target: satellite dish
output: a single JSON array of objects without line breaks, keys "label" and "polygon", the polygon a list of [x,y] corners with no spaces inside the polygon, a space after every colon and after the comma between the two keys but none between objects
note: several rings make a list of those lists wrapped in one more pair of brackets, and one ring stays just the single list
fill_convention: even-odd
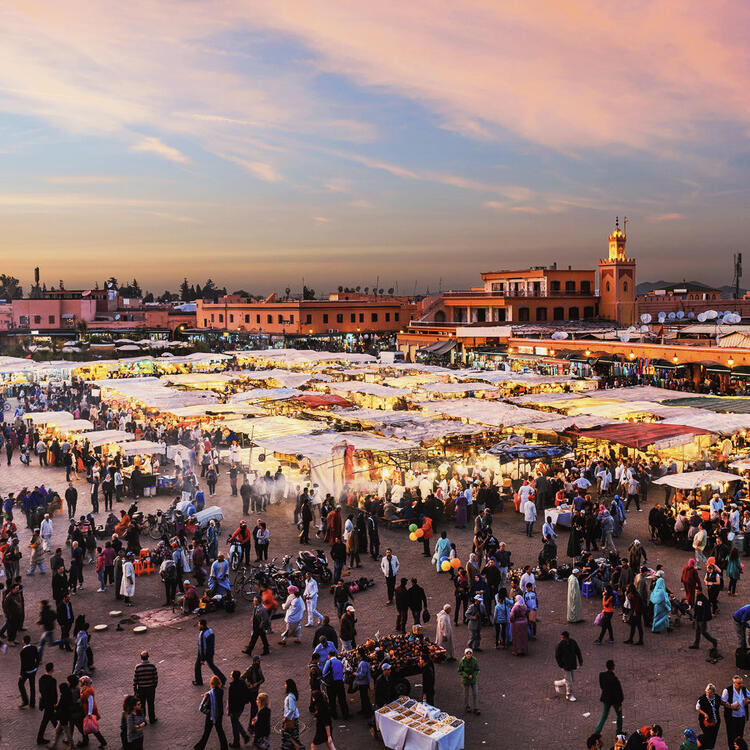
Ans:
[{"label": "satellite dish", "polygon": [[695,318],[695,314],[693,311],[689,311],[687,316],[689,319],[693,319]]},{"label": "satellite dish", "polygon": [[622,343],[626,343],[630,340],[630,336],[626,333],[623,334],[619,336],[620,340]]},{"label": "satellite dish", "polygon": [[553,339],[558,340],[567,339],[568,337],[568,333],[564,331],[558,331],[554,333],[553,333],[551,337]]},{"label": "satellite dish", "polygon": [[676,315],[675,312],[670,312],[667,317],[668,317],[669,320],[674,320],[676,319]]},{"label": "satellite dish", "polygon": [[706,311],[705,316],[707,320],[714,320],[718,318],[718,312],[715,310],[710,310]]},{"label": "satellite dish", "polygon": [[257,458],[259,462],[263,463],[264,461],[265,463],[266,458],[265,454],[259,454]]},{"label": "satellite dish", "polygon": [[640,331],[643,332],[647,332],[650,330],[648,326],[647,325],[643,325],[640,327]]},{"label": "satellite dish", "polygon": [[652,321],[652,317],[649,313],[645,313],[640,316],[642,323],[647,324],[651,322]]},{"label": "satellite dish", "polygon": [[706,315],[705,313],[699,313],[697,317],[697,320],[702,323],[706,321],[707,320]]},{"label": "satellite dish", "polygon": [[[304,459],[304,455],[299,453],[295,455],[295,459],[298,461],[302,461]],[[318,485],[313,485],[316,486]]]},{"label": "satellite dish", "polygon": [[732,311],[727,310],[722,314],[726,317],[732,315]]},{"label": "satellite dish", "polygon": [[685,315],[684,311],[681,310],[677,312],[676,317],[680,320],[682,320],[685,316]]},{"label": "satellite dish", "polygon": [[117,312],[114,316],[114,320],[119,321],[121,317],[122,316],[118,313]]},{"label": "satellite dish", "polygon": [[634,326],[629,326],[627,330],[629,332],[636,332],[637,330],[638,329]]}]

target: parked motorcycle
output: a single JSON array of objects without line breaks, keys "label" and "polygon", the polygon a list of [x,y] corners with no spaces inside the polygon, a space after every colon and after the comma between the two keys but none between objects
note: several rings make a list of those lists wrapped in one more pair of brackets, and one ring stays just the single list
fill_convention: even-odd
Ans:
[{"label": "parked motorcycle", "polygon": [[327,585],[332,581],[332,572],[328,566],[327,557],[323,550],[318,549],[314,553],[307,550],[303,550],[299,552],[296,562],[297,567],[303,575],[309,572],[320,584]]}]

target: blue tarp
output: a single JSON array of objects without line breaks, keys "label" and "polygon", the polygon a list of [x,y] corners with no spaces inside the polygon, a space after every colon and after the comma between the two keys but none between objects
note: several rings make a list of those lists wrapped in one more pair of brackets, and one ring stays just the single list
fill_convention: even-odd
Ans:
[{"label": "blue tarp", "polygon": [[487,452],[498,457],[504,463],[519,459],[530,460],[534,460],[538,458],[556,458],[567,454],[571,452],[570,448],[565,446],[551,445],[528,444],[522,445],[511,445],[500,443],[489,448]]}]

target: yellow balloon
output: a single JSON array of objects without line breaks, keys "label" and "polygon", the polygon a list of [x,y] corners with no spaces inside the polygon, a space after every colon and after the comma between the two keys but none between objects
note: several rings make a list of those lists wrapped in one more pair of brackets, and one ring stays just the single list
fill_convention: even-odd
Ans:
[{"label": "yellow balloon", "polygon": [[409,535],[410,540],[412,541],[416,541],[418,537],[417,536],[415,532],[411,532]]},{"label": "yellow balloon", "polygon": [[451,570],[451,566],[450,562],[446,560],[441,563],[441,569],[443,572],[447,572]]}]

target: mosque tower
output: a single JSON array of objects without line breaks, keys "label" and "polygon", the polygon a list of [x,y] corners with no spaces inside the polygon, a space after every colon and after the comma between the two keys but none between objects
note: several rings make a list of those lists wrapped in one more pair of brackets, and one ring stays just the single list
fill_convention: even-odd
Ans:
[{"label": "mosque tower", "polygon": [[[609,250],[608,257],[599,260],[599,314],[601,318],[618,322],[618,326],[625,327],[635,325],[636,313],[636,281],[635,277],[636,261],[626,256],[626,230],[620,229],[618,216],[614,229],[609,236]],[[624,221],[625,228],[627,225],[627,217]]]}]

